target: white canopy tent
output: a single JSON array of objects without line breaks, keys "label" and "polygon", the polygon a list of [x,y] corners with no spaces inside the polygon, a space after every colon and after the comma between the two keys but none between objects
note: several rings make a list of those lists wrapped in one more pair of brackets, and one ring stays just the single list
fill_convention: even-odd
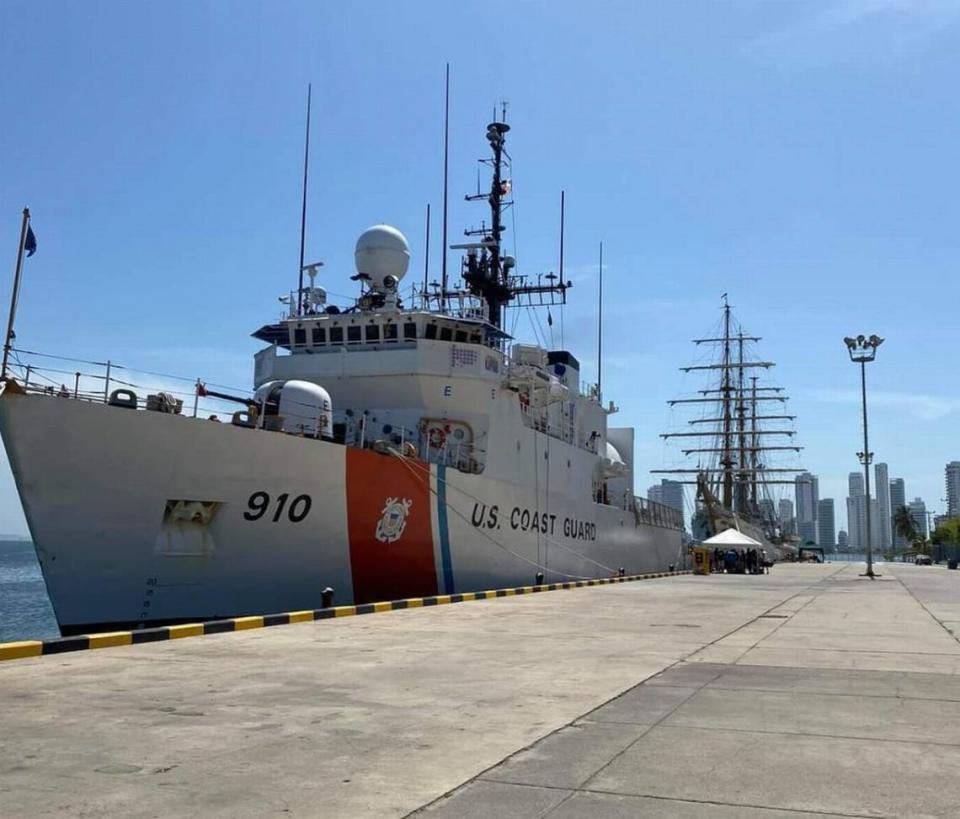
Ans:
[{"label": "white canopy tent", "polygon": [[706,547],[719,548],[725,551],[731,549],[740,551],[752,548],[760,550],[764,548],[763,544],[735,529],[728,529],[702,542],[702,546]]}]

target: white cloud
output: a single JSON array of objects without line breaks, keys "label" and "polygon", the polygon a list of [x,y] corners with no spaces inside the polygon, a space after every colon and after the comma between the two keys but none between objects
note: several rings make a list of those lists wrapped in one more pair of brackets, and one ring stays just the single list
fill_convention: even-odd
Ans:
[{"label": "white cloud", "polygon": [[[868,394],[868,404],[872,407],[883,407],[903,410],[919,420],[936,420],[960,411],[960,397],[940,396],[927,394],[877,390],[870,390]],[[814,391],[808,395],[810,399],[827,403],[856,404],[861,403],[861,392],[854,390],[844,390],[830,389]]]},{"label": "white cloud", "polygon": [[776,52],[795,46],[805,48],[815,45],[823,45],[829,37],[856,33],[859,37],[861,29],[868,26],[882,26],[889,45],[910,46],[960,22],[960,0],[842,0],[827,4],[783,27],[761,36],[753,42],[753,46],[762,51]]}]

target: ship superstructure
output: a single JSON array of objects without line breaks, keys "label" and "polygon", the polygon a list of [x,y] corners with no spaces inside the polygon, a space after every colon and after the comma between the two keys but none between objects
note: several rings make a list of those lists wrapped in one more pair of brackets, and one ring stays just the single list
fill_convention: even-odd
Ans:
[{"label": "ship superstructure", "polygon": [[234,402],[235,411],[216,422],[183,414],[181,403],[163,395],[142,396],[127,386],[97,395],[44,389],[23,369],[5,380],[0,401],[1,431],[57,618],[64,633],[316,607],[329,587],[338,603],[363,602],[664,569],[682,560],[680,513],[633,496],[633,428],[608,426],[614,404],[603,405],[597,385],[581,385],[579,361],[570,351],[514,342],[504,330],[504,313],[511,304],[556,304],[565,301],[570,284],[551,274],[528,280],[502,250],[503,219],[513,191],[504,144],[510,126],[499,120],[487,126],[492,186],[480,196],[490,207],[490,221],[467,233],[460,283],[424,284],[405,305],[399,291],[411,259],[406,239],[396,228],[379,224],[362,233],[354,251],[360,296],[346,306],[329,303],[315,264],[304,268],[310,283],[289,295],[285,316],[253,333],[267,345],[255,356],[253,390],[247,396],[217,392],[198,383],[199,394]]},{"label": "ship superstructure", "polygon": [[785,411],[789,398],[782,387],[768,384],[762,376],[775,366],[774,362],[755,357],[755,349],[760,337],[747,334],[734,316],[725,296],[722,321],[716,332],[693,340],[698,349],[706,351],[705,362],[681,367],[683,373],[703,373],[710,377],[707,386],[694,394],[668,401],[669,406],[693,412],[696,417],[687,420],[685,429],[660,434],[665,441],[677,444],[688,465],[652,470],[654,474],[674,475],[679,483],[695,486],[694,537],[700,541],[730,528],[739,529],[772,547],[774,555],[782,555],[796,550],[777,515],[773,494],[775,487],[796,484],[789,476],[804,470],[778,465],[778,455],[800,452],[803,448],[795,443],[794,416]]}]

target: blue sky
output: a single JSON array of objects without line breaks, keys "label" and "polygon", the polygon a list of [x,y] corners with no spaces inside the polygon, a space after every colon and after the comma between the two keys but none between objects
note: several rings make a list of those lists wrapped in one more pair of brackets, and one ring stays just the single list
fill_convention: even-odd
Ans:
[{"label": "blue sky", "polygon": [[[307,258],[326,260],[322,283],[333,293],[352,293],[352,243],[365,226],[382,220],[397,225],[411,240],[414,271],[421,271],[425,204],[440,209],[443,63],[452,62],[450,236],[480,219],[480,211],[460,198],[476,186],[475,158],[484,154],[483,130],[496,100],[509,100],[516,208],[516,252],[521,270],[533,274],[556,269],[559,190],[567,189],[567,265],[576,285],[565,316],[566,343],[593,369],[597,243],[605,242],[606,337],[605,392],[622,407],[616,422],[638,427],[638,467],[657,468],[669,459],[656,435],[671,421],[664,401],[695,385],[676,370],[694,353],[688,341],[719,319],[720,294],[727,291],[747,329],[763,337],[763,353],[777,362],[776,379],[791,393],[805,466],[821,477],[821,497],[836,497],[841,522],[847,472],[858,468],[858,380],[840,339],[847,334],[874,331],[887,339],[870,371],[872,448],[915,496],[942,510],[944,462],[959,458],[960,389],[957,385],[957,147],[960,3],[934,0],[837,0],[833,2],[349,3],[273,2],[57,3],[8,1],[0,5],[0,242],[12,271],[22,206],[31,206],[40,249],[28,264],[17,330],[21,346],[245,386],[252,379],[253,329],[278,315],[277,296],[292,286],[296,276],[305,88],[314,84],[314,125]],[[25,530],[9,469],[1,467],[0,532]],[[439,242],[434,238],[432,268],[439,269]]]}]

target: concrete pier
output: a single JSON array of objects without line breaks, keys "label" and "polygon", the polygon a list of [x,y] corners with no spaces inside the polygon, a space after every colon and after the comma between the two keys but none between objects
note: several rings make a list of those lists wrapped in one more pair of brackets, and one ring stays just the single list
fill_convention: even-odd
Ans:
[{"label": "concrete pier", "polygon": [[960,574],[933,567],[883,566],[876,582],[858,577],[859,566],[776,566],[769,576],[682,577],[539,594],[7,662],[0,665],[0,816],[220,817],[311,816],[602,817],[958,816],[960,791]]}]

